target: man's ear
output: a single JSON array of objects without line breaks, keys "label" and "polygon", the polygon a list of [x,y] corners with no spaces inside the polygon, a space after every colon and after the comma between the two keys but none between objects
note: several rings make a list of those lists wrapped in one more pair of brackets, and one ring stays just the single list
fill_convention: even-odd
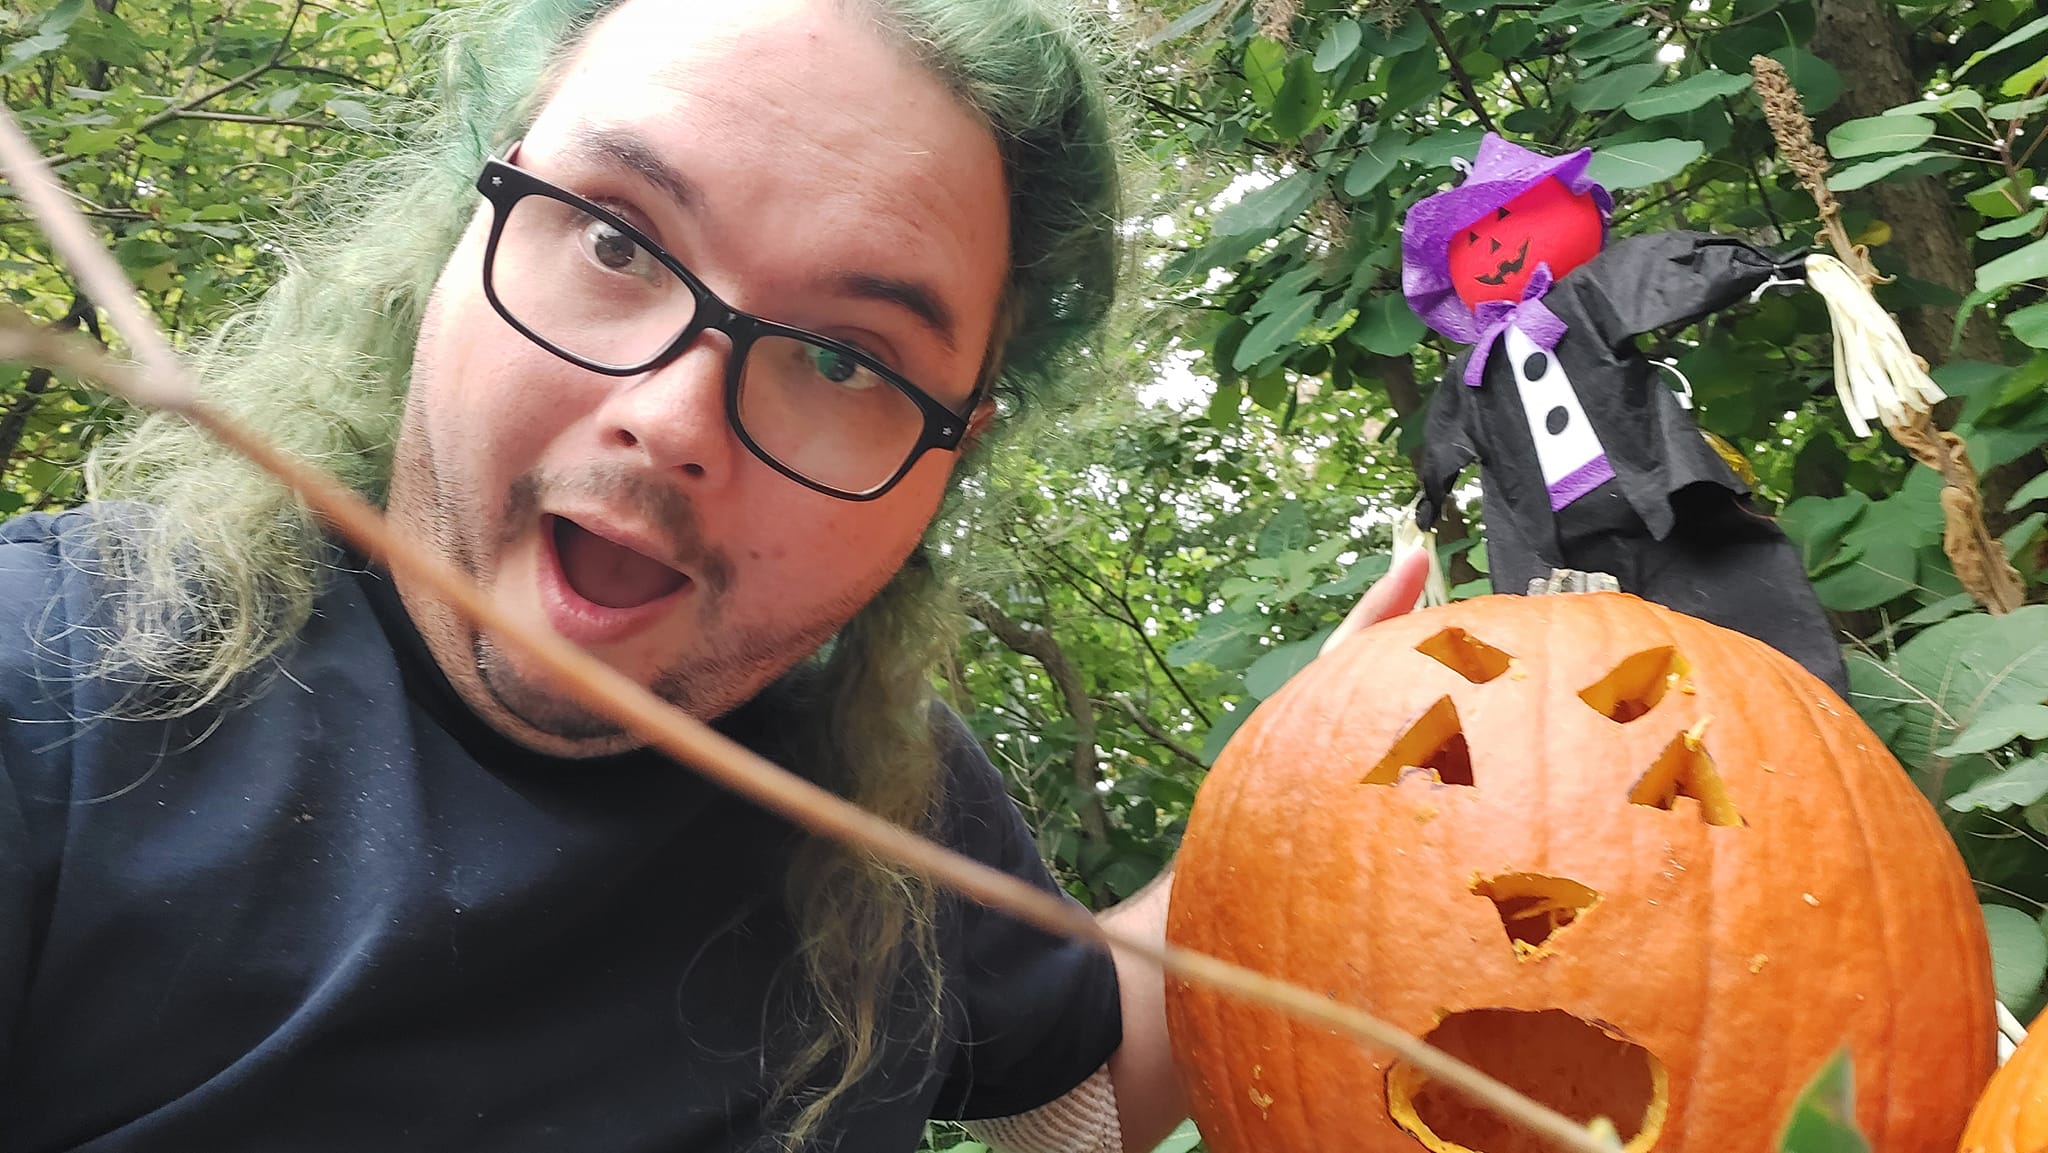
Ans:
[{"label": "man's ear", "polygon": [[996,415],[997,404],[993,396],[986,396],[978,403],[968,418],[962,446],[963,451],[969,450],[977,445],[983,435],[992,424]]}]

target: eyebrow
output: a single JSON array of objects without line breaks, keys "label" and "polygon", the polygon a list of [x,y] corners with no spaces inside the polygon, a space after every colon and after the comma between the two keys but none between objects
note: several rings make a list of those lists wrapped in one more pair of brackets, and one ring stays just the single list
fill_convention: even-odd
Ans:
[{"label": "eyebrow", "polygon": [[895,304],[915,316],[951,351],[956,347],[956,323],[953,313],[937,292],[925,283],[862,272],[841,272],[829,278],[829,285],[841,295]]},{"label": "eyebrow", "polygon": [[680,171],[661,158],[657,152],[639,137],[627,131],[601,126],[580,126],[571,135],[571,148],[579,155],[590,160],[622,165],[668,195],[680,208],[693,209],[701,206],[703,198],[697,186]]},{"label": "eyebrow", "polygon": [[[683,209],[699,209],[704,201],[698,186],[634,133],[608,126],[580,126],[571,135],[571,148],[579,155],[594,162],[620,164],[665,193]],[[949,352],[957,347],[957,319],[939,294],[927,283],[865,272],[840,272],[828,278],[827,285],[839,295],[894,304],[913,315],[941,341]]]}]

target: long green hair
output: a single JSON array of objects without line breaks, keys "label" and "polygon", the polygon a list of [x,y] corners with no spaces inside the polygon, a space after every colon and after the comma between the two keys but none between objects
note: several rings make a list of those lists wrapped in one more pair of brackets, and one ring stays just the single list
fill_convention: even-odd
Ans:
[{"label": "long green hair", "polygon": [[[430,290],[479,202],[472,181],[489,152],[522,134],[585,32],[616,0],[480,0],[434,19],[439,66],[428,95],[393,118],[406,124],[388,152],[325,181],[319,202],[284,245],[285,263],[274,287],[196,350],[210,399],[377,502],[384,499],[418,331]],[[1096,62],[1102,45],[1089,19],[1066,0],[839,0],[939,76],[994,131],[1006,172],[1013,258],[990,376],[1007,414],[1060,407],[1082,339],[1107,313],[1117,280],[1119,183],[1110,104]],[[136,712],[184,713],[251,692],[305,623],[332,569],[320,526],[285,488],[179,420],[152,415],[101,446],[87,463],[91,494],[145,510],[104,535],[101,552],[118,595],[108,669],[149,688]],[[939,993],[932,887],[887,863],[812,839],[792,863],[785,900],[801,943],[802,1023],[812,1039],[783,1073],[783,1142],[792,1149],[816,1133],[831,1107],[875,1065],[889,1006],[906,981],[917,990],[927,1029],[937,1027]],[[819,722],[806,771],[879,815],[929,831],[941,791],[931,718],[930,669],[955,636],[945,585],[919,556],[829,644],[817,663]]]}]

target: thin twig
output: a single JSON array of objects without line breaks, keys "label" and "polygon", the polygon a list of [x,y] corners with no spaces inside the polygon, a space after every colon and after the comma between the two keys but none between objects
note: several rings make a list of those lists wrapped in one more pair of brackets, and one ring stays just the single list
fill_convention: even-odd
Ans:
[{"label": "thin twig", "polygon": [[1422,1071],[1566,1149],[1592,1153],[1616,1153],[1620,1146],[1370,1013],[1328,999],[1325,994],[1226,961],[1103,925],[1084,909],[1018,878],[919,836],[761,757],[654,695],[651,691],[552,631],[530,627],[485,595],[460,571],[426,546],[390,528],[376,509],[333,477],[283,452],[236,419],[203,403],[165,340],[135,302],[137,294],[58,193],[41,160],[6,110],[0,108],[0,168],[37,216],[82,285],[114,315],[129,343],[143,353],[143,369],[106,357],[90,344],[35,324],[10,308],[0,315],[0,358],[41,360],[91,380],[134,403],[175,413],[191,421],[292,488],[312,511],[377,562],[439,596],[469,620],[525,650],[578,702],[715,782],[824,837],[906,866],[934,881],[1061,937],[1133,954],[1177,975],[1328,1026],[1391,1051]]}]

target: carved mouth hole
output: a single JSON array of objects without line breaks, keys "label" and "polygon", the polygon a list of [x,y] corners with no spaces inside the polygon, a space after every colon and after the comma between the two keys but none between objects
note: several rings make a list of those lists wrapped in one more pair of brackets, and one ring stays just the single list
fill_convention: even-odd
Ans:
[{"label": "carved mouth hole", "polygon": [[1462,628],[1453,627],[1442,630],[1416,646],[1417,650],[1451,669],[1472,683],[1485,683],[1505,673],[1513,660],[1509,654],[1473,637]]},{"label": "carved mouth hole", "polygon": [[[1668,1076],[1662,1064],[1647,1050],[1603,1028],[1559,1010],[1478,1009],[1451,1014],[1426,1036],[1428,1041],[1581,1123],[1603,1116],[1613,1124],[1631,1153],[1649,1149],[1660,1134],[1668,1106]],[[1434,1153],[1548,1153],[1554,1145],[1401,1061],[1389,1070],[1387,1096],[1392,1119]]]},{"label": "carved mouth hole", "polygon": [[1531,873],[1509,873],[1475,881],[1471,891],[1492,901],[1519,959],[1535,956],[1554,934],[1576,922],[1601,899],[1599,893],[1571,879]]},{"label": "carved mouth hole", "polygon": [[1701,734],[1702,725],[1675,737],[1652,766],[1629,790],[1629,800],[1633,803],[1673,811],[1683,801],[1690,801],[1705,823],[1716,826],[1742,826],[1746,823],[1729,797],[1725,783],[1704,746]]},{"label": "carved mouth hole", "polygon": [[1623,660],[1599,681],[1580,692],[1580,698],[1597,711],[1620,723],[1630,722],[1652,711],[1669,691],[1680,684],[1689,672],[1689,665],[1674,647],[1664,646],[1637,653]]},{"label": "carved mouth hole", "polygon": [[1469,749],[1451,697],[1440,699],[1417,720],[1361,782],[1374,785],[1394,785],[1416,774],[1432,777],[1439,783],[1472,787],[1475,783]]}]

